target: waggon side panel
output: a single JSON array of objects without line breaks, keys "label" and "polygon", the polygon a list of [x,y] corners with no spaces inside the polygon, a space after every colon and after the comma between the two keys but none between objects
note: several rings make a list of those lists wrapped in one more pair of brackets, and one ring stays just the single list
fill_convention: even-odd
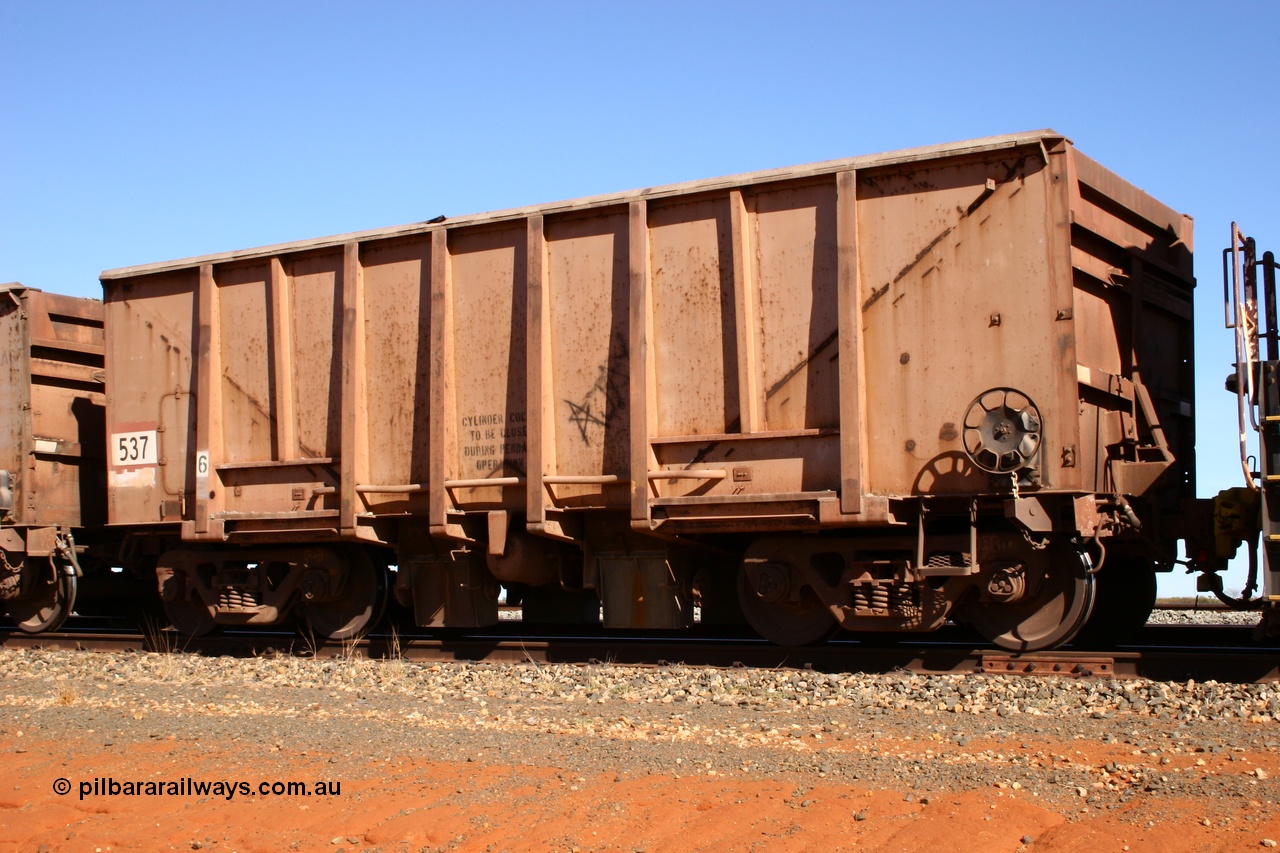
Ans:
[{"label": "waggon side panel", "polygon": [[342,251],[289,257],[284,264],[290,283],[290,320],[295,351],[293,376],[285,380],[293,383],[297,425],[296,432],[299,454],[305,458],[337,459],[341,452],[341,387],[342,295],[344,268]]},{"label": "waggon side panel", "polygon": [[648,205],[649,285],[653,319],[652,357],[656,376],[655,398],[658,436],[688,436],[739,432],[736,330],[734,313],[728,199],[727,193],[716,197],[683,199]]},{"label": "waggon side panel", "polygon": [[544,468],[552,476],[617,478],[623,485],[598,483],[549,485],[556,506],[627,505],[625,482],[629,477],[630,449],[628,226],[627,208],[615,207],[586,216],[568,215],[545,220],[547,278],[545,314],[548,339],[545,344],[549,373],[542,403],[546,410],[544,439],[555,447]]},{"label": "waggon side panel", "polygon": [[[361,247],[360,259],[363,277],[364,398],[367,406],[368,463],[363,475],[373,485],[402,486],[425,484],[429,480],[430,330],[430,242],[419,236],[407,239],[379,242]],[[372,513],[427,512],[426,490],[415,492],[361,494],[363,503]]]},{"label": "waggon side panel", "polygon": [[[109,519],[112,524],[149,524],[164,521],[181,522],[184,504],[189,514],[193,507],[195,484],[195,382],[194,337],[197,326],[195,317],[198,270],[186,269],[107,284],[104,288],[108,352],[107,401],[108,447],[114,441],[117,453],[108,453],[108,481]],[[134,434],[139,436],[155,433],[155,458],[143,454],[135,458],[121,458],[119,437]]]},{"label": "waggon side panel", "polygon": [[836,204],[836,185],[832,179],[815,184],[761,188],[747,196],[753,204],[748,217],[754,265],[752,269],[758,301],[753,328],[759,360],[758,406],[763,419],[749,431],[782,431],[838,428],[839,424]]},{"label": "waggon side panel", "polygon": [[[454,352],[453,397],[456,405],[454,454],[446,462],[446,481],[522,480],[526,477],[527,388],[526,353],[526,230],[522,221],[519,227],[467,229],[451,232],[448,244],[452,283],[451,330]],[[495,486],[451,487],[456,504],[464,506],[524,505],[525,494],[521,482]]]},{"label": "waggon side panel", "polygon": [[269,325],[273,315],[266,309],[269,305],[270,265],[262,263],[222,271],[218,278],[218,310],[220,314],[222,378],[221,385],[222,409],[219,420],[223,431],[224,454],[221,463],[256,462],[279,458],[275,453],[271,347],[273,339]]},{"label": "waggon side panel", "polygon": [[[755,496],[806,493],[833,496],[840,485],[838,325],[835,175],[823,176],[699,194],[642,205],[646,257],[631,273],[642,277],[640,302],[632,305],[634,327],[645,334],[647,363],[633,372],[632,406],[637,406],[637,387],[643,387],[645,415],[632,418],[633,473],[648,501],[667,507],[750,502]],[[667,510],[668,517],[693,510]]]},{"label": "waggon side panel", "polygon": [[1037,403],[1047,427],[1042,453],[1042,476],[1049,487],[1057,484],[1061,439],[1054,433],[1069,423],[1074,431],[1075,411],[1061,411],[1057,384],[1075,379],[1059,360],[1055,344],[1056,313],[1050,286],[1051,257],[1047,237],[1047,168],[1038,149],[1021,149],[983,157],[859,173],[858,225],[866,367],[870,494],[895,495],[987,491],[989,475],[968,463],[962,444],[963,419],[971,400],[993,387],[1014,387]]}]

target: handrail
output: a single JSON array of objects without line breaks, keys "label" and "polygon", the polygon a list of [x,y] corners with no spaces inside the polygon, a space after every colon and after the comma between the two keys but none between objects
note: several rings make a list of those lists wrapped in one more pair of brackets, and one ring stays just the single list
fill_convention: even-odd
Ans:
[{"label": "handrail", "polygon": [[629,479],[620,477],[616,475],[543,475],[542,482],[549,485],[583,485],[629,483]]},{"label": "handrail", "polygon": [[525,478],[517,477],[498,477],[494,478],[463,479],[455,480],[445,480],[444,485],[445,489],[474,488],[494,486],[514,486],[523,485],[527,482]]},{"label": "handrail", "polygon": [[400,494],[422,492],[428,489],[427,484],[420,484],[388,485],[356,485],[356,493],[391,494]]},{"label": "handrail", "polygon": [[659,471],[651,471],[646,474],[649,481],[670,479],[722,480],[729,476],[724,469],[683,469],[681,470]]},{"label": "handrail", "polygon": [[[1254,389],[1253,364],[1256,358],[1257,338],[1257,313],[1256,294],[1253,299],[1245,282],[1241,249],[1248,249],[1236,221],[1231,224],[1231,246],[1224,253],[1224,295],[1229,301],[1229,307],[1224,307],[1227,328],[1234,329],[1236,356],[1236,387],[1240,459],[1246,485],[1253,490],[1258,488],[1250,468],[1247,441],[1247,424],[1251,425],[1256,432],[1259,428],[1253,406]],[[1228,274],[1228,259],[1231,266]]]}]

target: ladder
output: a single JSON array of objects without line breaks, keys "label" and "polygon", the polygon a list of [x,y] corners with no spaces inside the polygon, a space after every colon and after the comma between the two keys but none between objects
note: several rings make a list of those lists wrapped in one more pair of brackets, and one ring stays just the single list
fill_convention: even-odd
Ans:
[{"label": "ladder", "polygon": [[[1266,602],[1280,602],[1280,332],[1277,321],[1276,261],[1273,252],[1266,252],[1259,261],[1254,239],[1243,235],[1234,221],[1231,227],[1231,245],[1222,252],[1226,328],[1235,330],[1236,374],[1228,379],[1228,387],[1236,391],[1241,462],[1247,486],[1260,491],[1263,593]],[[1246,439],[1251,429],[1259,435],[1259,452],[1256,473],[1250,463]],[[1262,273],[1261,303],[1264,313],[1259,324],[1259,269]],[[1255,583],[1254,567],[1257,556],[1251,554],[1250,587]],[[1247,587],[1243,597],[1249,599],[1255,590]],[[1260,347],[1262,341],[1267,345],[1264,359]]]}]

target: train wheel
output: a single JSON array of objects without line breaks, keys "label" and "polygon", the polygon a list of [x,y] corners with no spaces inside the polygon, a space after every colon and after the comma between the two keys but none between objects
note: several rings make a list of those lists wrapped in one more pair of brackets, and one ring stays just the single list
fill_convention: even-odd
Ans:
[{"label": "train wheel", "polygon": [[838,627],[835,617],[820,600],[811,587],[803,582],[786,557],[753,545],[748,551],[738,576],[738,596],[742,611],[748,623],[759,635],[777,645],[798,646],[813,644],[832,635]]},{"label": "train wheel", "polygon": [[1097,601],[1087,622],[1078,635],[1078,644],[1101,647],[1108,647],[1131,640],[1145,625],[1154,607],[1157,596],[1157,580],[1153,565],[1148,559],[1116,556],[1108,558],[1095,578]]},{"label": "train wheel", "polygon": [[302,606],[302,612],[311,633],[317,640],[342,641],[360,638],[377,623],[385,610],[388,596],[385,568],[374,564],[364,550],[352,549],[346,552],[349,562],[345,581],[338,595],[331,600],[307,603]]},{"label": "train wheel", "polygon": [[35,634],[55,630],[62,625],[73,610],[77,589],[76,575],[64,573],[56,563],[51,562],[43,570],[43,576],[37,579],[30,593],[22,599],[11,602],[8,607],[8,613],[23,633]]},{"label": "train wheel", "polygon": [[984,567],[981,592],[967,600],[962,618],[984,638],[998,647],[1015,652],[1027,652],[1050,649],[1070,641],[1089,618],[1095,595],[1094,577],[1087,573],[1087,563],[1075,547],[1062,543],[1053,543],[1040,551],[1019,540],[1015,543],[1011,540],[991,555],[981,557]]}]

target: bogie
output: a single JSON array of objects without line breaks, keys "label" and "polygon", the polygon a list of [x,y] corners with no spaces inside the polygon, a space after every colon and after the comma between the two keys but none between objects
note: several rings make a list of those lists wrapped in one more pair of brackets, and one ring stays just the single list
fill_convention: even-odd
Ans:
[{"label": "bogie", "polygon": [[977,553],[957,542],[928,554],[926,562],[918,565],[904,542],[894,549],[891,541],[874,538],[761,538],[747,551],[740,578],[740,601],[752,627],[765,638],[783,645],[804,645],[825,638],[837,627],[866,632],[915,632],[935,630],[949,617],[973,626],[986,641],[1010,651],[1027,652],[1053,648],[1070,641],[1087,621],[1094,599],[1094,583],[1082,554],[1071,543],[1059,540],[1035,542],[1013,530],[976,536]]},{"label": "bogie", "polygon": [[378,623],[386,607],[388,586],[386,564],[372,558],[365,549],[351,546],[201,550],[181,547],[161,554],[156,567],[157,590],[172,628],[189,637],[207,634],[219,626],[270,626],[283,624],[295,616],[301,619],[307,633],[322,641],[344,641],[361,637]]},{"label": "bogie", "polygon": [[74,571],[68,571],[54,559],[29,558],[20,568],[21,591],[18,597],[5,602],[5,608],[9,616],[24,633],[41,633],[55,630],[63,624],[74,608],[77,592],[77,577]]}]

